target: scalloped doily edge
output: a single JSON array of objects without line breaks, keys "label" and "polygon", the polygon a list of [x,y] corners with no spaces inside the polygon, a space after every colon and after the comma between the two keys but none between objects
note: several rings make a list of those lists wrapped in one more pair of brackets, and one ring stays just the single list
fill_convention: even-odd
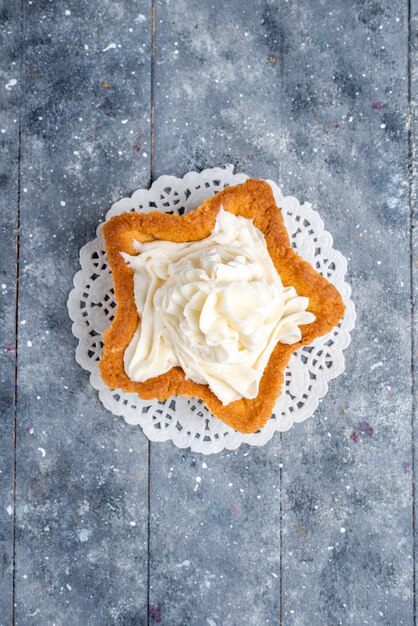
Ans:
[{"label": "scalloped doily edge", "polygon": [[[328,239],[327,246],[338,257],[343,269],[340,273],[342,281],[338,287],[344,291],[343,296],[347,309],[351,309],[351,318],[341,337],[338,348],[341,353],[341,357],[338,364],[322,383],[321,388],[316,387],[315,402],[298,419],[294,419],[285,427],[278,430],[272,420],[268,421],[256,438],[251,441],[252,434],[219,438],[219,446],[214,445],[209,449],[194,449],[193,440],[173,441],[169,433],[166,439],[153,439],[152,430],[141,426],[145,434],[151,441],[158,442],[172,441],[180,449],[190,448],[193,452],[197,452],[207,455],[219,452],[225,449],[230,451],[235,450],[243,443],[259,447],[265,445],[273,436],[275,432],[286,432],[291,429],[293,425],[301,423],[314,415],[320,403],[329,390],[329,383],[343,373],[345,369],[345,359],[343,351],[347,349],[351,341],[350,333],[355,328],[356,315],[354,303],[351,299],[351,286],[344,280],[347,269],[347,260],[344,255],[333,247],[334,240],[331,234],[326,230],[323,221],[318,212],[313,209],[311,204],[306,202],[302,204],[293,196],[284,196],[274,181],[265,180],[271,185],[275,198],[294,203],[307,209],[321,227],[321,233]],[[197,176],[212,178],[228,174],[234,178],[234,183],[244,182],[249,176],[242,173],[233,174],[233,165],[228,165],[224,168],[208,168],[200,172],[194,171],[189,172],[182,178],[164,175],[155,180],[149,189],[138,189],[129,197],[125,197],[114,203],[106,214],[105,221],[112,216],[124,211],[139,193],[153,193],[162,185],[169,186],[181,181],[183,185]],[[68,295],[67,305],[72,325],[72,333],[80,341],[83,337],[83,330],[79,325],[79,321],[71,316],[71,304],[83,282],[82,278],[85,272],[83,268],[83,261],[89,247],[95,239],[85,244],[80,250],[79,259],[81,269],[76,272],[73,278],[73,287]],[[89,373],[89,380],[92,387],[98,391],[99,398],[106,409],[119,416],[124,417],[123,411],[116,412],[108,406],[104,393],[107,388],[101,380],[97,369],[87,367],[85,363],[81,361],[79,354],[80,342],[77,346],[75,357],[78,364]],[[101,238],[102,221],[96,229],[96,238]],[[323,342],[325,338],[319,338],[315,341]],[[116,206],[119,210],[115,211]]]}]

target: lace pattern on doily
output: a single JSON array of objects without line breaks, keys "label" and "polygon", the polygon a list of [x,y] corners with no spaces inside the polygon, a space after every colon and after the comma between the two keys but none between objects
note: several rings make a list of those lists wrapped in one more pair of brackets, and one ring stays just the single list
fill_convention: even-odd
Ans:
[{"label": "lace pattern on doily", "polygon": [[[283,196],[275,183],[269,180],[277,203],[280,207],[294,248],[339,290],[346,305],[346,312],[340,324],[327,335],[294,353],[285,372],[285,383],[281,394],[276,403],[274,414],[261,430],[249,435],[236,432],[212,415],[201,400],[176,396],[163,402],[142,400],[135,394],[107,388],[101,378],[98,367],[103,347],[103,333],[112,321],[116,304],[100,226],[97,230],[97,237],[80,250],[81,269],[74,277],[74,287],[69,296],[68,304],[69,314],[73,322],[72,331],[79,341],[76,352],[76,358],[79,364],[90,373],[91,384],[98,390],[100,399],[104,406],[116,415],[120,415],[130,424],[139,424],[150,441],[172,440],[176,446],[207,454],[218,452],[225,448],[234,450],[243,442],[252,445],[264,445],[276,431],[286,431],[296,422],[300,422],[313,415],[321,398],[326,394],[329,381],[344,371],[343,351],[350,343],[350,332],[354,326],[355,312],[349,285],[344,281],[347,265],[345,257],[333,248],[332,236],[326,231],[319,215],[308,203],[300,205],[296,198]],[[229,185],[244,182],[248,177],[243,174],[233,174],[232,166],[188,173],[182,179],[170,176],[161,176],[149,190],[140,189],[129,198],[123,198],[111,207],[105,219],[127,211],[159,211],[182,214],[196,208],[207,198]]]}]

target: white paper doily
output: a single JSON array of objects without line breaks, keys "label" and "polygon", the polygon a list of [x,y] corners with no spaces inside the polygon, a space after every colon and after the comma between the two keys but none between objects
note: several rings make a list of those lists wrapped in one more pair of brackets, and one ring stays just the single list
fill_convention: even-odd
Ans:
[{"label": "white paper doily", "polygon": [[[80,250],[81,270],[74,275],[74,288],[70,293],[68,301],[69,314],[73,322],[72,332],[79,340],[75,358],[83,368],[89,371],[91,384],[97,389],[103,405],[113,413],[122,416],[130,424],[139,424],[148,438],[153,442],[171,440],[176,446],[207,454],[219,452],[224,449],[235,449],[243,442],[252,445],[264,445],[276,431],[286,431],[296,422],[301,422],[313,415],[321,398],[326,394],[329,381],[344,371],[343,350],[348,346],[355,319],[355,309],[350,297],[351,289],[344,280],[347,267],[345,256],[333,249],[333,237],[326,231],[319,214],[306,203],[301,205],[295,197],[283,197],[275,182],[267,181],[271,186],[277,203],[281,208],[286,226],[295,250],[337,288],[342,296],[346,306],[344,318],[333,331],[294,353],[285,372],[285,384],[275,406],[275,412],[262,429],[251,435],[236,432],[212,415],[201,400],[177,396],[163,402],[143,400],[136,395],[119,390],[110,390],[102,381],[98,367],[103,347],[103,333],[112,321],[116,304],[113,293],[112,281],[101,233],[101,224],[97,230],[97,237]],[[244,182],[248,177],[243,174],[233,174],[232,166],[188,173],[182,178],[162,175],[149,190],[142,189],[135,192],[131,198],[124,198],[113,205],[107,214],[106,219],[127,211],[159,211],[182,214],[196,208],[207,198],[229,185]]]}]

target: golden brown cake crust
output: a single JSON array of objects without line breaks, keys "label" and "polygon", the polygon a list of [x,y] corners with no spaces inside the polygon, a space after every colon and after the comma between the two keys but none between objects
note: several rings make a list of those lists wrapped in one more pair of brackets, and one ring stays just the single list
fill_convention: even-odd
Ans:
[{"label": "golden brown cake crust", "polygon": [[[236,430],[245,433],[251,433],[262,427],[271,415],[283,382],[284,372],[292,352],[302,346],[310,343],[317,337],[328,333],[342,318],[345,308],[339,292],[313,269],[311,265],[296,254],[291,247],[281,212],[276,205],[270,186],[265,181],[250,179],[243,184],[227,188],[204,202],[198,209],[184,216],[164,214],[158,211],[145,214],[135,213],[125,213],[114,217],[104,224],[103,231],[110,268],[112,272],[117,306],[114,320],[104,337],[104,351],[100,366],[102,377],[109,387],[137,393],[142,398],[163,400],[173,395],[193,396],[202,398],[213,414]],[[207,385],[198,384],[186,379],[183,370],[179,367],[172,368],[169,372],[141,383],[130,380],[124,370],[124,353],[137,327],[139,320],[133,297],[133,273],[119,253],[123,251],[133,255],[137,254],[133,246],[133,240],[144,242],[157,239],[180,242],[200,240],[210,235],[214,226],[217,213],[221,205],[226,210],[253,220],[254,225],[263,232],[272,259],[284,285],[294,287],[299,295],[309,297],[309,310],[316,315],[316,322],[301,327],[303,340],[290,346],[278,343],[271,356],[261,380],[258,396],[254,399],[240,399],[224,407]]]}]

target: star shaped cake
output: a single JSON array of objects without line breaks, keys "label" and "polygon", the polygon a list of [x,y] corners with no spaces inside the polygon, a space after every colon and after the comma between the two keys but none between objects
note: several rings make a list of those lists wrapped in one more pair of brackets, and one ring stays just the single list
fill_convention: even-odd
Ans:
[{"label": "star shaped cake", "polygon": [[270,186],[262,180],[249,179],[245,183],[227,188],[207,200],[197,209],[183,216],[165,214],[157,211],[145,214],[131,212],[112,217],[103,227],[106,250],[113,279],[117,306],[114,320],[104,336],[104,350],[100,368],[103,379],[109,387],[136,393],[142,398],[164,400],[175,395],[201,398],[216,417],[240,432],[251,433],[261,428],[271,415],[283,383],[285,370],[292,352],[332,330],[342,318],[345,308],[339,292],[292,249],[280,209],[276,204]]}]

